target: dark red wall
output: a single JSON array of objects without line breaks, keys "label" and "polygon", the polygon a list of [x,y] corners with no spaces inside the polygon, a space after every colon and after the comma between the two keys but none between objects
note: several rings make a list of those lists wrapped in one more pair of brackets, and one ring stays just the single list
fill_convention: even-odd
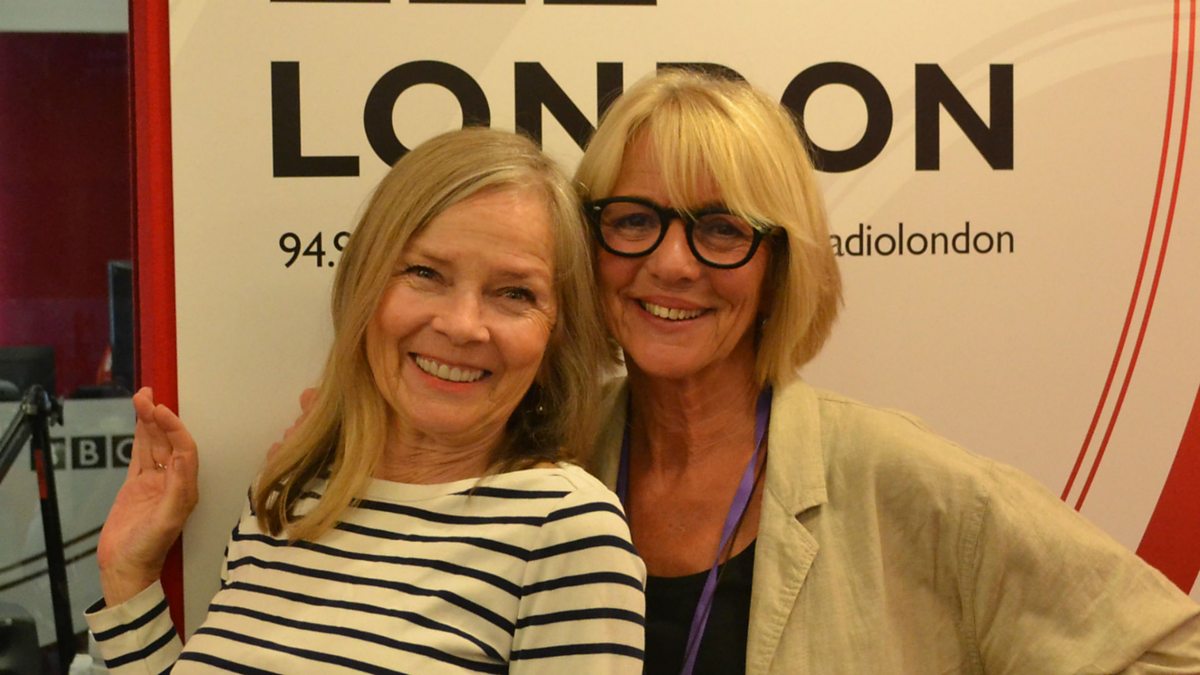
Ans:
[{"label": "dark red wall", "polygon": [[0,33],[0,345],[51,344],[56,348],[59,393],[69,393],[80,385],[93,384],[108,342],[107,261],[132,257],[127,34]]}]

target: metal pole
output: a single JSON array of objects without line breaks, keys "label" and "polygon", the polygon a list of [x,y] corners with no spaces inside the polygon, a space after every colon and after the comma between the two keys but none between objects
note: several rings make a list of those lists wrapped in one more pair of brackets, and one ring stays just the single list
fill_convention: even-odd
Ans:
[{"label": "metal pole", "polygon": [[31,449],[38,479],[39,494],[57,643],[57,650],[60,672],[68,672],[75,653],[75,640],[72,620],[61,526],[59,514],[49,429],[52,419],[59,424],[62,420],[62,406],[39,386],[33,385],[23,402],[31,433]]}]

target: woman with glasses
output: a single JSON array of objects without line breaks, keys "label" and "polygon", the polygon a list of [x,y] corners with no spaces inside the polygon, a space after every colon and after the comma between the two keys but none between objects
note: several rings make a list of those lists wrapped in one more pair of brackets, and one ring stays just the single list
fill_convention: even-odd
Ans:
[{"label": "woman with glasses", "polygon": [[646,673],[959,673],[1200,672],[1200,609],[1159,573],[1093,527],[1028,477],[944,441],[906,414],[881,410],[807,386],[795,372],[817,353],[828,336],[840,302],[840,282],[813,168],[793,121],[782,107],[747,85],[693,73],[667,72],[635,85],[608,109],[577,171],[595,241],[597,276],[609,330],[623,354],[628,376],[611,386],[609,422],[601,436],[593,470],[617,491],[629,517],[633,540],[648,569]]}]

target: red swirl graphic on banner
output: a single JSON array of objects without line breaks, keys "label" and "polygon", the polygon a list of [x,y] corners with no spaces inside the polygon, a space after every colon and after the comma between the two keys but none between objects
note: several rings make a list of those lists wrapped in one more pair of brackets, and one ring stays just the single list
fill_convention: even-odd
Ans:
[{"label": "red swirl graphic on banner", "polygon": [[[1200,518],[1200,492],[1194,488],[1200,480],[1200,415],[1194,405],[1164,489],[1138,551],[1146,560],[1164,572],[1181,588],[1190,589],[1200,569]],[[1152,279],[1137,334],[1117,397],[1103,435],[1075,504],[1077,510],[1081,508],[1088,494],[1112,435],[1136,367],[1152,312],[1170,239],[1182,174],[1189,118],[1194,66],[1196,0],[1190,0],[1187,18],[1188,43],[1184,58],[1187,65],[1184,78],[1183,105],[1179,121],[1178,146],[1167,211]],[[1064,501],[1068,498],[1089,450],[1117,374],[1135,315],[1153,244],[1169,156],[1172,146],[1175,100],[1179,76],[1181,1],[1175,0],[1169,86],[1160,163],[1145,242],[1129,306],[1113,359],[1092,420],[1062,494]],[[1189,540],[1193,545],[1180,545]]]},{"label": "red swirl graphic on banner", "polygon": [[1198,390],[1175,460],[1149,523],[1137,550],[1138,555],[1161,571],[1183,590],[1190,591],[1195,585],[1200,569],[1200,491],[1197,487],[1200,483],[1200,390]]},{"label": "red swirl graphic on banner", "polygon": [[[1137,551],[1140,556],[1160,570],[1182,589],[1189,591],[1193,588],[1200,570],[1200,488],[1200,419],[1200,390],[1198,390],[1177,453],[1157,504]],[[1182,169],[1192,88],[1196,30],[1196,0],[1190,0],[1189,15],[1189,35],[1185,97],[1176,172],[1176,190]],[[1175,201],[1173,194],[1167,223],[1169,227],[1173,216]],[[1178,24],[1178,0],[1176,19]]]}]

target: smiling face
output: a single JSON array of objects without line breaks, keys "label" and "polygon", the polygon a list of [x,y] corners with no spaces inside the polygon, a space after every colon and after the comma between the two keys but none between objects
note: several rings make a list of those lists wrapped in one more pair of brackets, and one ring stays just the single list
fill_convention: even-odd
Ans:
[{"label": "smiling face", "polygon": [[447,208],[407,243],[396,265],[394,275],[379,303],[365,338],[367,354],[376,385],[389,407],[391,429],[399,434],[464,447],[481,445],[494,449],[502,438],[506,422],[537,375],[558,313],[554,285],[553,232],[544,198],[526,189],[503,189],[480,193]]},{"label": "smiling face", "polygon": [[[762,299],[763,281],[768,268],[770,252],[764,245],[745,266],[733,269],[714,269],[699,262],[689,249],[681,221],[673,220],[661,244],[649,255],[638,258],[622,258],[602,250],[598,255],[598,276],[609,329],[623,349],[631,368],[652,377],[675,379],[715,377],[752,377],[755,363],[754,328]],[[716,184],[695,191],[697,204],[671,204],[648,138],[644,134],[629,145],[611,195],[638,197],[678,209],[703,207],[722,203],[722,196]]]}]

